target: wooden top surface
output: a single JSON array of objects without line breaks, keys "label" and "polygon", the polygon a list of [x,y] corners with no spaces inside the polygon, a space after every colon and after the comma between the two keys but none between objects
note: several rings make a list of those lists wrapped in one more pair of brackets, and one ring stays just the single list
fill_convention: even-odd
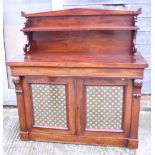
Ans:
[{"label": "wooden top surface", "polygon": [[134,11],[118,10],[109,10],[93,9],[79,8],[76,8],[72,9],[68,9],[64,10],[52,11],[45,12],[33,13],[27,13],[21,12],[21,15],[24,17],[37,17],[58,16],[68,16],[85,15],[139,15],[141,13],[141,9],[136,10],[138,11]]},{"label": "wooden top surface", "polygon": [[31,54],[27,54],[27,55],[22,54],[18,56],[7,62],[7,65],[12,66],[24,66],[49,67],[90,67],[117,68],[146,68],[147,64],[143,57],[140,53],[137,53],[137,56],[127,55],[122,53],[118,54],[106,53],[87,53],[89,52],[84,53],[74,52],[75,53],[57,52],[35,52],[37,53],[33,52]]}]

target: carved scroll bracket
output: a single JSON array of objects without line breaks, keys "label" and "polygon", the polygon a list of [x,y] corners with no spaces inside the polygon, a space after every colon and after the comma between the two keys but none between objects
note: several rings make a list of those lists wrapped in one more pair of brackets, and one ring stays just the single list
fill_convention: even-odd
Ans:
[{"label": "carved scroll bracket", "polygon": [[26,32],[24,33],[27,37],[27,42],[29,43],[25,44],[25,45],[23,49],[24,53],[26,54],[32,50],[32,39],[33,41],[32,36],[33,35],[32,32]]},{"label": "carved scroll bracket", "polygon": [[24,53],[26,54],[31,51],[31,44],[29,42],[27,45],[26,43],[23,49]]},{"label": "carved scroll bracket", "polygon": [[26,20],[24,24],[25,28],[30,27],[31,23],[30,18],[26,18]]},{"label": "carved scroll bracket", "polygon": [[[133,30],[133,55],[137,55],[136,41],[137,31],[136,29],[134,32]],[[137,15],[135,15],[134,18],[134,23],[136,27],[137,19]],[[138,9],[138,12],[141,13],[141,9]]]},{"label": "carved scroll bracket", "polygon": [[[24,36],[25,34],[27,38],[27,45],[26,43],[24,47],[23,50],[25,54],[29,53],[32,49],[33,39],[33,32],[24,32]],[[27,28],[31,26],[31,19],[30,18],[26,18],[26,22],[23,24],[25,25],[24,28]],[[23,12],[22,14],[24,14]]]},{"label": "carved scroll bracket", "polygon": [[137,16],[134,16],[134,21],[136,24],[137,20]]},{"label": "carved scroll bracket", "polygon": [[136,41],[137,32],[136,29],[133,33],[133,55],[135,55],[136,57],[137,54]]}]

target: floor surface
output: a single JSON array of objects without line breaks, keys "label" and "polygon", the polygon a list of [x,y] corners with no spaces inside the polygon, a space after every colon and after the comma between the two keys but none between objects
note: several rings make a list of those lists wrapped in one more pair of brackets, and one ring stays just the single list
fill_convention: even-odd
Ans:
[{"label": "floor surface", "polygon": [[4,121],[3,126],[4,126],[3,135],[4,139],[3,142],[4,148],[3,146],[4,151],[4,155],[150,155],[150,118],[151,120],[150,111],[142,111],[140,115],[139,138],[140,142],[139,144],[139,148],[135,150],[121,147],[109,147],[97,146],[85,145],[65,144],[57,143],[39,142],[27,141],[29,142],[20,141],[18,133],[19,133],[19,129],[18,118],[17,109],[13,108],[15,109],[4,109],[3,112],[3,117]]}]

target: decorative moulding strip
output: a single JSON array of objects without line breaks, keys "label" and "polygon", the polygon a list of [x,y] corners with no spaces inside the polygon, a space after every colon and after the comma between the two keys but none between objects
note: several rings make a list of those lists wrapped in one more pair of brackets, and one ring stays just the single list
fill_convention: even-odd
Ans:
[{"label": "decorative moulding strip", "polygon": [[83,31],[98,30],[110,30],[108,31],[115,30],[122,30],[120,31],[125,30],[137,30],[140,28],[136,27],[132,26],[134,27],[91,27],[93,28],[89,27],[31,27],[22,29],[23,32],[31,32],[36,31],[34,32],[39,31]]}]

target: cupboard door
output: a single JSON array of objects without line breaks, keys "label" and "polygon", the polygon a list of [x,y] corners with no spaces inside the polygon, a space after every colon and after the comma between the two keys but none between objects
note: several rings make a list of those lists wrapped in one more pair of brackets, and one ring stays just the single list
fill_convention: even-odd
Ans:
[{"label": "cupboard door", "polygon": [[77,104],[78,110],[77,114],[78,118],[78,134],[88,136],[114,136],[127,137],[129,133],[130,127],[131,110],[132,88],[132,81],[130,80],[123,79],[101,78],[79,78],[77,81],[78,90],[77,93]]},{"label": "cupboard door", "polygon": [[44,77],[42,76],[29,76],[24,79],[24,92],[26,103],[27,122],[29,130],[32,131],[41,131],[53,133],[68,134],[68,133],[73,134],[75,133],[75,116],[74,95],[74,88],[73,83],[74,83],[72,78],[51,77],[49,76]]}]

